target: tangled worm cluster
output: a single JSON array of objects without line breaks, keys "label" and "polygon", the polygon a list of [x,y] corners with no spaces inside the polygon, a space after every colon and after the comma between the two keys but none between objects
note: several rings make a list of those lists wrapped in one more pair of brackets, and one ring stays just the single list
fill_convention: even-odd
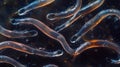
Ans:
[{"label": "tangled worm cluster", "polygon": [[[106,47],[114,50],[120,54],[120,49],[118,45],[114,43],[110,42],[106,40],[93,40],[86,42],[82,44],[80,44],[80,46],[74,49],[71,47],[70,46],[63,35],[59,33],[61,31],[69,26],[77,20],[83,16],[84,16],[95,10],[101,6],[104,2],[104,0],[97,0],[94,2],[89,4],[84,7],[81,8],[82,2],[82,0],[76,0],[74,7],[67,9],[69,10],[62,11],[59,13],[48,13],[46,16],[47,19],[50,20],[55,20],[59,19],[70,18],[70,19],[66,21],[66,22],[59,26],[58,26],[54,29],[52,29],[45,24],[41,21],[33,18],[26,18],[20,19],[18,18],[13,20],[15,21],[10,23],[14,25],[26,24],[30,24],[34,26],[40,30],[43,33],[50,38],[55,40],[59,42],[65,51],[72,56],[76,56],[79,55],[86,50],[91,48],[100,47]],[[115,9],[106,9],[101,11],[95,16],[84,24],[80,30],[75,34],[71,37],[70,41],[71,43],[75,43],[81,39],[87,32],[93,29],[105,18],[111,15],[113,15],[119,18],[120,20],[120,11]],[[21,43],[13,41],[5,41],[0,43],[0,47],[1,51],[3,49],[9,48],[22,52],[33,55],[36,55],[44,57],[57,57],[62,56],[64,52],[61,50],[57,50],[52,52],[48,52],[44,50],[36,49]],[[0,27],[0,34],[9,38],[18,38],[33,37],[38,35],[37,31],[33,30],[27,31],[13,31],[6,29],[1,26]],[[16,12],[19,16],[24,15],[28,13],[32,10],[42,7],[43,7],[50,4],[54,2],[56,0],[37,0],[20,9]],[[9,57],[1,55],[0,58],[0,62],[3,63],[7,63],[11,64],[16,67],[25,67],[27,66],[23,65],[20,63]],[[44,66],[42,67],[58,67],[57,65],[51,64],[49,64]],[[118,60],[111,60],[112,63],[118,63],[120,62],[119,58]]]}]

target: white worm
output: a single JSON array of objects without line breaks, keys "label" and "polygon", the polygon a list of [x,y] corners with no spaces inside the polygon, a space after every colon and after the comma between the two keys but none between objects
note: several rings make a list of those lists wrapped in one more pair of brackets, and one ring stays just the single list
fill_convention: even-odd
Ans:
[{"label": "white worm", "polygon": [[43,7],[50,4],[54,2],[56,0],[35,0],[35,1],[22,8],[17,11],[18,15],[21,15],[19,16],[24,15],[32,10],[42,7]]},{"label": "white worm", "polygon": [[1,55],[0,56],[0,63],[7,63],[13,65],[15,67],[26,67],[26,66],[22,64],[11,58],[7,56]]},{"label": "white worm", "polygon": [[76,0],[76,3],[74,7],[73,8],[69,8],[68,10],[60,12],[61,13],[50,13],[47,15],[47,19],[52,20],[61,19],[70,17],[76,13],[80,10],[82,4],[82,0]]},{"label": "white worm", "polygon": [[39,56],[48,57],[58,57],[62,55],[63,55],[63,51],[59,50],[52,52],[48,52],[44,50],[35,49],[31,47],[27,46],[24,44],[12,41],[3,41],[5,42],[0,42],[0,50],[9,48],[19,51],[30,54],[34,54]]},{"label": "white worm", "polygon": [[82,8],[72,17],[66,22],[61,25],[56,27],[55,29],[58,33],[59,32],[66,28],[72,24],[82,16],[83,16],[95,10],[99,7],[104,3],[104,0],[96,0],[96,1],[90,4],[89,4],[86,6]]},{"label": "white worm", "polygon": [[117,16],[120,20],[120,11],[119,10],[111,9],[106,9],[108,10],[104,10],[99,13],[94,17],[83,25],[81,29],[74,35],[73,35],[70,40],[73,44],[74,43],[80,40],[80,38],[86,34],[87,32],[91,30],[95,27],[105,18],[112,15]]},{"label": "white worm", "polygon": [[34,30],[28,31],[13,31],[6,29],[0,25],[0,34],[9,38],[22,38],[29,37],[33,37],[38,35],[38,32]]}]

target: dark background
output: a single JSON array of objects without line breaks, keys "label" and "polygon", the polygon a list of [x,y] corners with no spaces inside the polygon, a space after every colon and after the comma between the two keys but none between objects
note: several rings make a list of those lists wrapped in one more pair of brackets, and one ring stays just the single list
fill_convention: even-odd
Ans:
[{"label": "dark background", "polygon": [[[54,40],[53,40],[45,35],[33,26],[31,25],[24,25],[14,26],[11,24],[10,23],[10,18],[19,18],[30,17],[38,19],[42,21],[47,25],[53,29],[66,21],[67,21],[67,19],[52,21],[46,19],[46,14],[53,12],[58,12],[62,11],[66,9],[74,4],[76,0],[57,0],[53,3],[50,5],[43,7],[39,9],[34,10],[28,13],[27,15],[23,16],[13,16],[13,12],[14,13],[19,9],[30,3],[35,0],[0,0],[0,25],[1,25],[6,28],[12,30],[29,30],[34,29],[39,31],[39,35],[35,37],[31,38],[22,38],[16,39],[8,38],[4,36],[0,35],[0,42],[5,41],[15,41],[23,43],[32,47],[37,48],[41,47],[45,48],[49,51],[51,51],[59,49],[63,50],[63,49],[59,43]],[[120,65],[111,64],[109,59],[116,59],[118,58],[118,54],[113,50],[106,48],[93,48],[95,49],[91,49],[87,50],[78,56],[76,58],[72,57],[65,52],[63,56],[56,58],[47,58],[34,55],[30,55],[13,50],[9,49],[1,50],[0,53],[1,55],[5,55],[13,58],[19,62],[27,66],[28,67],[41,67],[44,65],[51,64],[55,64],[59,66],[60,67],[120,67]],[[120,30],[119,32],[120,26],[120,22],[118,18],[114,16],[110,16],[105,19],[96,27],[91,31],[86,34],[83,38],[83,40],[87,41],[95,39],[105,39],[113,42],[119,45],[120,43]],[[64,35],[66,39],[72,48],[75,48],[79,46],[83,41],[78,42],[80,43],[72,44],[70,42],[70,37],[74,34],[80,29],[83,24],[89,20],[99,12],[102,10],[112,8],[120,10],[120,0],[105,0],[104,4],[99,8],[86,16],[83,17],[78,20],[73,24],[64,30],[60,32],[60,33]],[[84,0],[82,6],[83,7],[89,3],[94,1],[96,0]],[[7,64],[0,64],[0,67],[12,67],[11,65]],[[96,51],[97,49],[97,53]]]}]

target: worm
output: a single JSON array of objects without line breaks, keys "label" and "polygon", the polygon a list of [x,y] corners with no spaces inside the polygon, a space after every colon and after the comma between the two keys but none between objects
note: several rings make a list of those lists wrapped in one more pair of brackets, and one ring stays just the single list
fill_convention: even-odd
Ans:
[{"label": "worm", "polygon": [[52,29],[43,23],[43,22],[33,18],[26,18],[22,19],[15,19],[14,22],[12,22],[13,25],[22,24],[32,24],[33,25],[41,31],[47,36],[57,41],[61,44],[65,51],[71,55],[73,55],[74,51],[69,45],[64,37],[64,36],[57,32]]},{"label": "worm", "polygon": [[106,40],[93,40],[86,42],[82,44],[81,45],[81,46],[77,48],[75,54],[73,55],[77,55],[76,56],[80,54],[86,50],[91,48],[102,47],[111,48],[109,49],[115,50],[119,55],[120,53],[120,47],[116,44]]},{"label": "worm", "polygon": [[[81,46],[77,48],[75,53],[74,56],[76,56],[80,54],[86,50],[88,49],[95,48],[103,47],[104,49],[104,47],[114,50],[116,52],[117,52],[118,55],[120,55],[120,47],[116,44],[112,42],[105,40],[91,40],[91,41],[83,43],[82,45],[81,43]],[[111,63],[116,64],[120,64],[120,57],[118,60],[114,59],[116,60],[112,59],[111,58]]]},{"label": "worm", "polygon": [[61,25],[56,27],[55,29],[58,33],[59,32],[66,28],[72,24],[81,17],[95,10],[101,6],[104,2],[104,0],[96,0],[95,2],[91,3],[86,6],[82,8],[72,17],[67,21]]},{"label": "worm", "polygon": [[116,64],[120,64],[120,58],[117,60],[111,59],[111,63]]},{"label": "worm", "polygon": [[[86,42],[82,44],[78,47],[74,49],[70,47],[63,35],[57,32],[50,28],[42,22],[36,19],[32,18],[25,18],[23,19],[15,19],[15,22],[11,24],[17,25],[20,24],[31,24],[35,26],[36,27],[41,31],[47,36],[59,42],[62,46],[65,51],[69,54],[73,56],[74,56],[78,55],[86,49],[87,49],[91,47],[91,49],[93,45],[94,46],[100,47],[100,45],[96,44],[89,44],[93,42]],[[113,47],[117,48],[114,46],[115,45],[114,44],[108,45],[108,47],[112,48],[109,46],[113,45],[113,46]],[[106,43],[106,41],[102,42],[105,43]],[[95,41],[98,42],[100,41]],[[106,46],[102,46],[105,47],[106,47]]]},{"label": "worm", "polygon": [[43,7],[50,4],[54,2],[56,0],[36,0],[26,6],[18,10],[16,13],[21,16],[21,15],[25,15],[26,14],[32,10],[42,7]]},{"label": "worm", "polygon": [[30,37],[34,37],[38,35],[38,32],[34,30],[28,31],[13,31],[6,29],[0,25],[0,34],[9,38],[21,38]]},{"label": "worm", "polygon": [[103,10],[100,12],[94,17],[90,20],[86,22],[78,32],[72,36],[70,40],[72,42],[70,43],[74,43],[78,41],[79,41],[79,39],[83,36],[89,31],[93,29],[95,27],[105,18],[109,16],[115,15],[116,16],[120,19],[120,11],[115,9],[105,9],[107,10]]},{"label": "worm", "polygon": [[0,56],[0,63],[7,63],[13,65],[15,67],[27,67],[25,66],[13,59],[7,56],[1,55]]},{"label": "worm", "polygon": [[49,64],[47,65],[42,66],[44,67],[59,67],[57,65],[53,64]]},{"label": "worm", "polygon": [[[0,55],[0,63],[7,63],[13,65],[15,67],[28,67],[24,65],[9,57],[8,56]],[[57,65],[53,64],[49,64],[47,65],[42,66],[44,67],[59,67]]]},{"label": "worm", "polygon": [[61,13],[51,13],[47,14],[47,19],[52,20],[61,19],[70,17],[76,13],[80,10],[82,4],[82,0],[76,0],[76,3],[74,7],[73,8],[69,8],[68,10],[60,12]]},{"label": "worm", "polygon": [[31,47],[27,46],[24,44],[18,42],[10,41],[3,41],[5,42],[0,42],[0,50],[4,49],[9,48],[22,52],[34,55],[34,54],[39,56],[48,57],[58,57],[64,54],[63,53],[61,50],[59,50],[52,52],[48,52],[43,50],[35,49]]}]

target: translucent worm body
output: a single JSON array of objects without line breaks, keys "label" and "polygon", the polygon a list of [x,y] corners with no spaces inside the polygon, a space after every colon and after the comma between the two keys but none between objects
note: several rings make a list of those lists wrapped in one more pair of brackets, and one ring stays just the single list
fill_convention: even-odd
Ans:
[{"label": "translucent worm body", "polygon": [[113,15],[117,16],[120,20],[120,11],[119,10],[111,9],[106,9],[108,10],[104,10],[99,13],[94,17],[83,25],[81,29],[74,35],[70,38],[72,39],[70,39],[72,43],[75,43],[76,42],[89,31],[91,30],[99,24],[102,20],[108,16]]},{"label": "translucent worm body", "polygon": [[33,37],[38,35],[38,32],[34,30],[28,31],[13,31],[6,29],[0,25],[0,34],[9,38],[20,38],[29,37]]},{"label": "translucent worm body", "polygon": [[60,12],[61,13],[50,13],[47,15],[47,19],[52,20],[61,19],[70,17],[76,13],[80,10],[82,4],[82,0],[76,0],[76,3],[74,7],[73,8],[69,8],[68,10]]},{"label": "translucent worm body", "polygon": [[1,55],[0,56],[0,63],[7,63],[13,65],[15,67],[27,67],[25,66],[13,59],[7,56]]},{"label": "translucent worm body", "polygon": [[1,42],[0,45],[0,50],[4,49],[9,48],[19,51],[30,54],[33,54],[45,57],[57,57],[63,55],[63,52],[60,50],[59,50],[52,52],[48,52],[43,50],[35,49],[31,47],[24,45],[24,44],[12,41],[3,41],[5,42]]},{"label": "translucent worm body", "polygon": [[[74,55],[75,56],[79,55],[80,54],[86,50],[92,48],[98,48],[96,47],[100,48],[98,47],[104,47],[109,48],[113,50],[118,53],[119,56],[120,54],[120,48],[117,44],[110,42],[106,40],[93,40],[89,42],[86,42],[76,49],[76,51]],[[111,63],[118,64],[120,64],[120,58],[117,60],[111,59]]]},{"label": "translucent worm body", "polygon": [[44,66],[42,67],[59,67],[57,65],[53,64],[49,64]]},{"label": "translucent worm body", "polygon": [[[41,31],[49,37],[58,41],[59,43],[60,41],[60,43],[66,52],[70,54],[71,55],[78,55],[75,53],[78,53],[83,50],[85,49],[83,49],[84,47],[82,46],[87,46],[88,44],[89,43],[85,43],[81,45],[81,46],[76,49],[72,49],[69,45],[64,37],[64,36],[59,33],[58,33],[50,28],[46,25],[40,21],[32,18],[27,18],[23,19],[17,19],[15,20],[16,22],[12,24],[16,24],[14,25],[19,24],[31,24],[35,26]],[[80,50],[80,51],[79,52],[79,50]]]},{"label": "translucent worm body", "polygon": [[120,58],[117,60],[111,59],[111,63],[116,64],[120,64]]},{"label": "translucent worm body", "polygon": [[91,40],[91,41],[83,43],[84,44],[80,44],[82,45],[76,49],[75,55],[79,55],[80,54],[86,50],[91,48],[102,47],[111,48],[109,49],[115,50],[120,56],[120,48],[117,44],[110,42],[106,40]]},{"label": "translucent worm body", "polygon": [[36,9],[50,4],[56,0],[35,0],[35,1],[24,7],[20,9],[19,9],[17,13],[19,14],[17,15],[24,15],[30,11],[34,9]]},{"label": "translucent worm body", "polygon": [[99,7],[104,3],[104,0],[96,0],[96,1],[90,4],[89,4],[86,6],[82,8],[72,17],[68,20],[68,21],[61,25],[56,27],[55,29],[58,33],[59,32],[71,25],[73,23],[81,17],[95,10]]},{"label": "translucent worm body", "polygon": [[[95,47],[102,47],[115,48],[115,51],[116,50],[120,51],[117,49],[116,48],[120,48],[118,46],[116,47],[116,45],[111,43],[109,41],[109,43],[110,45],[107,44],[107,45],[104,44],[108,43],[108,41],[102,40],[104,41],[100,40],[98,40],[94,41],[96,40],[89,42],[85,42],[85,43],[80,45],[78,48],[74,49],[71,48],[64,37],[64,36],[50,28],[46,25],[40,21],[32,18],[27,18],[23,19],[15,19],[16,22],[12,24],[15,24],[13,25],[22,24],[31,24],[35,26],[36,27],[46,35],[51,38],[57,41],[61,44],[63,48],[68,54],[73,55],[75,56],[80,54],[81,53],[86,49],[92,48]],[[94,44],[93,45],[94,42],[98,44]],[[99,44],[97,43],[101,43]]]},{"label": "translucent worm body", "polygon": [[31,24],[35,26],[36,27],[46,35],[51,38],[57,41],[61,44],[65,51],[71,55],[73,55],[74,51],[72,48],[70,48],[69,44],[67,42],[64,37],[64,36],[57,32],[52,29],[46,25],[42,22],[36,19],[32,18],[26,18],[22,19],[15,19],[15,23],[11,23],[15,25],[20,24]]},{"label": "translucent worm body", "polygon": [[[9,57],[8,56],[0,55],[0,63],[7,63],[13,65],[15,67],[28,67],[24,65]],[[59,67],[57,65],[53,64],[49,64],[47,65],[42,66],[44,67]]]}]

